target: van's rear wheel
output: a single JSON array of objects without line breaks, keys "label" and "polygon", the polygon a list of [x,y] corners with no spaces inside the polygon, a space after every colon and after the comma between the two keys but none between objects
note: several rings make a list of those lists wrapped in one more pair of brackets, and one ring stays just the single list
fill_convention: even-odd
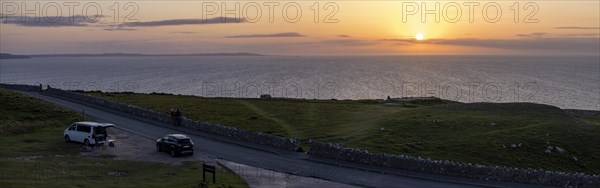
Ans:
[{"label": "van's rear wheel", "polygon": [[67,143],[71,141],[69,136],[67,135],[65,135],[64,139],[66,143],[67,141]]}]

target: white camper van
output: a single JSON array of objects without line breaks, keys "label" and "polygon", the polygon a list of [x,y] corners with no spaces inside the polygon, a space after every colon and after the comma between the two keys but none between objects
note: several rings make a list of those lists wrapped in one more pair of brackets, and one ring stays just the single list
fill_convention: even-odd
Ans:
[{"label": "white camper van", "polygon": [[107,137],[108,137],[106,129],[109,127],[114,127],[114,124],[107,123],[87,122],[76,122],[72,124],[64,132],[64,138],[67,143],[72,141],[84,143],[86,145],[94,145],[101,144],[107,141]]}]

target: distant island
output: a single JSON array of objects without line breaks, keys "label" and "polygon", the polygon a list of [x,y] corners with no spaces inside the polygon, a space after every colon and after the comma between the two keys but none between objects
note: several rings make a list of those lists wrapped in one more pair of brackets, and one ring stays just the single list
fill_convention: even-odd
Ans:
[{"label": "distant island", "polygon": [[0,59],[29,59],[32,57],[25,55],[16,55],[5,53],[0,53]]},{"label": "distant island", "polygon": [[181,54],[148,54],[126,53],[112,53],[90,54],[49,54],[29,55],[32,57],[118,57],[141,56],[264,56],[266,55],[251,53],[240,52],[238,53],[203,53]]},{"label": "distant island", "polygon": [[0,59],[26,59],[31,58],[54,57],[126,57],[149,56],[267,56],[262,54],[250,53],[240,52],[238,53],[204,53],[182,54],[148,54],[126,53],[112,53],[90,54],[48,54],[26,55],[16,55],[5,53],[0,53]]}]

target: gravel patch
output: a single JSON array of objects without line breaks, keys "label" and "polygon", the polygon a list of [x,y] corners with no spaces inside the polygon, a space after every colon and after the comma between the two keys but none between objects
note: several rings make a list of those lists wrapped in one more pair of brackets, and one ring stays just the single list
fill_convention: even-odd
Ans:
[{"label": "gravel patch", "polygon": [[[98,147],[92,151],[79,153],[81,156],[90,157],[98,157],[100,158],[109,156],[119,160],[128,160],[150,162],[156,162],[174,165],[182,164],[185,161],[202,161],[212,163],[220,163],[239,175],[248,183],[250,187],[271,187],[275,188],[284,187],[326,187],[330,188],[345,187],[355,187],[353,186],[324,180],[316,178],[297,176],[251,166],[232,162],[220,159],[214,156],[204,154],[200,152],[195,152],[193,156],[186,156],[173,158],[167,153],[161,152],[157,152],[155,146],[155,140],[138,135],[121,129],[112,128],[107,130],[110,139],[114,140],[115,147]],[[110,172],[119,174],[122,172]]]}]

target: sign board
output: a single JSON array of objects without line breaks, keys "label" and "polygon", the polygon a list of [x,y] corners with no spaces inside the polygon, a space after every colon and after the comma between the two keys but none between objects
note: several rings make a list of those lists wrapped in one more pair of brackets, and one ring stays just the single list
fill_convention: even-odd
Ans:
[{"label": "sign board", "polygon": [[207,172],[212,174],[213,183],[216,183],[216,169],[214,165],[211,165],[203,164],[203,181],[206,181],[206,177],[205,176]]}]

